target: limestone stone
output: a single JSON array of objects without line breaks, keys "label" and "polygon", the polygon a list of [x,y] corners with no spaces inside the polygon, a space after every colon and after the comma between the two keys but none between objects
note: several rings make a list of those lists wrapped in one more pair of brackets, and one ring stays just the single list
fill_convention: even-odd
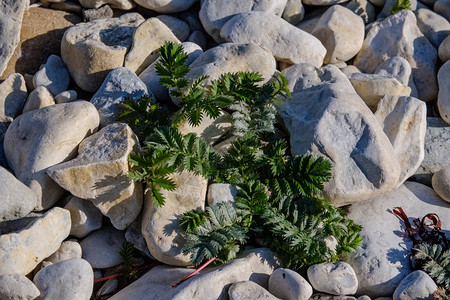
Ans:
[{"label": "limestone stone", "polygon": [[330,6],[336,4],[345,2],[345,0],[302,0],[302,3],[307,5],[320,6]]},{"label": "limestone stone", "polygon": [[273,1],[267,0],[263,1],[251,0],[230,0],[226,1],[204,0],[201,3],[201,8],[199,12],[199,16],[202,24],[206,32],[218,43],[222,43],[225,41],[221,38],[220,33],[222,26],[230,20],[235,14],[246,13],[252,11],[264,11],[273,14],[277,16],[281,16],[288,0],[277,0]]},{"label": "limestone stone", "polygon": [[366,25],[373,22],[375,19],[375,6],[368,0],[351,0],[346,4],[346,8],[347,8],[353,12],[361,17]]},{"label": "limestone stone", "polygon": [[186,10],[194,4],[198,0],[134,0],[137,4],[148,9],[155,11],[159,13],[175,13],[180,12]]},{"label": "limestone stone", "polygon": [[318,39],[290,24],[286,21],[271,13],[262,11],[253,11],[251,12],[237,14],[224,24],[220,32],[220,36],[228,42],[239,43],[253,43],[269,50],[278,61],[284,61],[293,64],[307,62],[319,68],[323,63],[326,52],[326,49]]},{"label": "limestone stone", "polygon": [[[359,284],[357,294],[364,294],[374,298],[385,296],[391,296],[401,281],[412,271],[408,255],[412,246],[412,242],[404,232],[404,223],[391,212],[394,207],[401,207],[410,218],[421,218],[428,213],[436,213],[442,216],[450,214],[450,204],[439,198],[432,189],[419,183],[406,181],[401,187],[377,196],[366,201],[350,205],[347,217],[363,227],[361,233],[363,237],[363,242],[356,252],[350,254],[346,260],[354,268]],[[443,224],[442,230],[446,231],[450,228],[448,223]]]},{"label": "limestone stone", "polygon": [[56,10],[63,11],[71,13],[80,14],[82,11],[82,7],[77,3],[75,3],[70,1],[66,1],[64,2],[52,3],[51,2],[50,7],[52,10]]},{"label": "limestone stone", "polygon": [[186,266],[190,264],[190,256],[182,253],[181,249],[184,243],[179,226],[179,220],[178,216],[188,211],[195,209],[204,210],[207,185],[207,180],[199,175],[195,175],[186,171],[169,176],[176,182],[176,189],[172,191],[161,189],[160,191],[165,198],[165,204],[162,206],[156,206],[153,200],[150,192],[145,194],[143,215],[142,222],[142,233],[146,241],[150,254],[159,261],[169,265],[180,266]]},{"label": "limestone stone", "polygon": [[[344,6],[337,5],[333,5],[321,16],[318,22],[313,29],[312,34],[319,39],[326,49],[326,55],[324,59],[325,64],[330,63],[343,62],[347,61],[356,55],[362,46],[364,38],[364,23],[361,17],[360,17]],[[304,61],[309,63],[309,61]]]},{"label": "limestone stone", "polygon": [[435,12],[439,14],[448,20],[450,20],[450,1],[448,0],[437,0],[434,4],[433,8]]},{"label": "limestone stone", "polygon": [[291,154],[299,155],[310,153],[323,156],[329,159],[333,165],[331,178],[325,186],[324,195],[331,203],[340,206],[372,197],[377,194],[391,189],[398,183],[400,172],[400,166],[395,156],[393,147],[376,118],[361,98],[356,93],[347,77],[336,67],[332,65],[328,65],[321,69],[317,69],[308,64],[293,65],[282,72],[290,82],[288,87],[292,93],[292,99],[282,102],[278,107],[281,118],[290,133]]},{"label": "limestone stone", "polygon": [[0,166],[7,168],[8,166],[4,151],[3,140],[4,142],[4,135],[7,130],[7,123],[0,122]]},{"label": "limestone stone", "polygon": [[24,77],[21,74],[15,73],[10,75],[7,79],[0,84],[0,122],[10,122],[21,113],[22,109],[27,98],[27,90]]},{"label": "limestone stone", "polygon": [[50,168],[46,171],[54,181],[77,197],[90,200],[105,216],[109,217],[113,226],[120,230],[125,229],[137,216],[141,210],[143,199],[142,183],[128,180],[127,175],[129,170],[128,159],[129,154],[140,150],[138,139],[129,126],[124,123],[113,123],[103,128],[98,132],[83,140],[78,147],[78,156],[72,160]]},{"label": "limestone stone", "polygon": [[438,52],[440,60],[444,63],[450,60],[450,35],[446,38],[445,38],[441,44],[438,49]]},{"label": "limestone stone", "polygon": [[53,264],[59,263],[59,262],[75,258],[81,258],[82,254],[82,250],[80,245],[78,242],[71,240],[67,241],[62,242],[60,247],[57,251],[47,258],[44,260],[50,262]]},{"label": "limestone stone", "polygon": [[408,275],[402,280],[397,288],[396,288],[392,297],[393,300],[402,300],[425,299],[434,299],[433,294],[438,288],[436,284],[433,280],[428,274],[421,270],[416,270]]},{"label": "limestone stone", "polygon": [[100,296],[109,294],[114,293],[117,289],[119,281],[115,278],[110,278],[104,283],[98,291],[97,290],[96,296]]},{"label": "limestone stone", "polygon": [[347,65],[349,66],[346,66],[342,68],[339,69],[346,75],[349,76],[350,74],[357,73],[361,73],[359,69],[356,67],[352,65]]},{"label": "limestone stone", "polygon": [[407,60],[399,56],[395,56],[387,59],[378,66],[374,74],[396,78],[401,84],[409,86],[411,88],[411,92],[410,96],[418,98],[418,92],[415,84],[413,79],[412,70]]},{"label": "limestone stone", "polygon": [[7,275],[0,275],[0,299],[15,300],[29,300],[36,299],[40,295],[39,291],[32,281],[28,279],[25,275],[19,274],[11,274]]},{"label": "limestone stone", "polygon": [[66,90],[68,87],[70,81],[70,77],[68,72],[63,62],[59,56],[55,55],[50,55],[47,61],[39,71],[35,73],[33,79],[33,83],[35,87],[42,86],[46,87],[53,96],[54,96]]},{"label": "limestone stone", "polygon": [[356,293],[358,287],[358,283],[355,272],[349,264],[344,262],[332,262],[328,263],[316,264],[309,267],[307,271],[308,280],[315,290],[334,295],[340,295],[342,296]]},{"label": "limestone stone", "polygon": [[277,268],[271,275],[269,279],[268,285],[268,289],[271,294],[279,298],[289,300],[308,300],[311,296],[313,292],[311,285],[299,274],[293,270],[282,268]]},{"label": "limestone stone", "polygon": [[207,201],[208,205],[216,204],[226,202],[230,202],[234,203],[238,190],[237,188],[230,184],[222,183],[214,183],[208,186],[207,198]]},{"label": "limestone stone", "polygon": [[104,5],[99,8],[95,9],[89,9],[83,10],[83,20],[86,22],[95,21],[93,20],[112,18],[113,16],[113,11],[109,5]]},{"label": "limestone stone", "polygon": [[144,83],[140,80],[134,72],[124,67],[119,67],[109,72],[103,83],[91,99],[90,101],[98,110],[100,117],[100,126],[103,127],[116,121],[117,116],[122,110],[119,105],[124,102],[125,97],[131,97],[137,100],[141,98],[142,96],[151,94]]},{"label": "limestone stone", "polygon": [[167,40],[176,43],[181,43],[172,32],[164,23],[157,18],[150,18],[138,26],[133,35],[133,43],[131,48],[125,58],[124,66],[137,74],[139,74],[147,67],[159,57],[159,49]]},{"label": "limestone stone", "polygon": [[78,99],[78,96],[76,91],[74,90],[66,90],[68,91],[64,91],[58,94],[54,97],[56,104],[60,104],[65,103],[72,102]]},{"label": "limestone stone", "polygon": [[450,167],[445,167],[434,174],[432,178],[432,185],[435,192],[444,200],[450,203]]},{"label": "limestone stone", "polygon": [[372,26],[367,34],[360,52],[357,55],[353,64],[366,73],[373,73],[376,69],[385,59],[395,56],[400,56],[406,59],[409,63],[412,69],[413,76],[418,92],[418,98],[425,101],[429,101],[435,99],[438,91],[436,78],[437,70],[437,51],[427,39],[420,31],[416,24],[416,18],[413,12],[409,10],[404,10],[394,15],[388,17]]},{"label": "limestone stone", "polygon": [[145,239],[142,234],[141,228],[142,222],[142,214],[140,214],[127,228],[125,232],[125,239],[129,242],[133,244],[134,248],[135,248],[143,253],[149,257],[149,258],[154,259],[150,253],[147,246]]},{"label": "limestone stone", "polygon": [[33,210],[37,202],[37,198],[33,191],[18,180],[6,169],[0,166],[0,180],[2,187],[0,190],[0,222],[21,218],[25,216]]},{"label": "limestone stone", "polygon": [[136,5],[134,1],[132,0],[80,0],[80,3],[82,7],[87,8],[99,8],[104,5],[106,4],[113,8],[124,10],[129,10],[135,7]]},{"label": "limestone stone", "polygon": [[22,113],[30,112],[31,111],[50,106],[55,105],[55,101],[52,95],[45,86],[39,86],[31,92],[28,96],[27,100],[23,108]]},{"label": "limestone stone", "polygon": [[180,123],[178,127],[178,131],[184,135],[189,133],[193,133],[203,138],[207,142],[212,145],[216,142],[232,128],[232,119],[229,113],[222,111],[219,117],[214,119],[208,116],[209,115],[204,115],[202,120],[198,126],[191,125],[188,121],[184,121]]},{"label": "limestone stone", "polygon": [[70,215],[68,211],[59,207],[55,207],[48,211],[40,217],[31,217],[23,221],[27,223],[15,230],[0,233],[0,275],[11,274],[29,274],[40,262],[53,253],[59,248],[63,240],[69,235],[70,229]]},{"label": "limestone stone", "polygon": [[305,9],[303,5],[301,0],[288,0],[285,7],[283,11],[282,18],[288,22],[293,25],[295,25],[302,21],[303,18],[305,14]]},{"label": "limestone stone", "polygon": [[375,111],[378,104],[381,99],[386,95],[405,96],[409,96],[411,92],[411,88],[401,83],[394,77],[375,74],[354,73],[347,76],[353,86],[355,90],[358,94],[372,111]]},{"label": "limestone stone", "polygon": [[310,13],[306,14],[304,19],[299,23],[295,26],[302,30],[311,34],[315,26],[318,22],[320,18],[327,9],[327,7],[322,7],[318,6],[320,7],[315,7]]},{"label": "limestone stone", "polygon": [[[382,10],[377,16],[377,20],[381,20],[393,14],[392,13],[391,11],[393,6],[397,3],[396,0],[384,0],[384,2]],[[411,9],[411,11],[415,11],[417,8],[419,2],[416,0],[410,0],[409,6]]]},{"label": "limestone stone", "polygon": [[111,300],[130,299],[144,299],[150,297],[152,299],[172,299],[176,300],[191,299],[228,299],[228,287],[235,282],[250,280],[266,289],[269,276],[279,264],[273,254],[267,248],[260,248],[244,252],[242,258],[235,259],[224,265],[212,268],[206,268],[197,275],[182,283],[175,288],[171,288],[171,284],[177,282],[195,270],[194,269],[184,268],[179,268],[162,265],[153,268],[139,279],[110,298]]},{"label": "limestone stone", "polygon": [[[41,65],[45,63],[51,54],[60,55],[61,43],[62,36],[67,28],[81,21],[77,15],[61,11],[39,7],[32,6],[24,13],[22,23],[20,34],[20,40],[4,72],[0,77],[0,80],[3,80],[13,73],[28,74],[33,74],[38,71]],[[14,1],[17,3],[21,2],[24,3],[28,1]]]},{"label": "limestone stone", "polygon": [[172,32],[179,41],[182,42],[186,41],[190,33],[190,29],[188,24],[184,21],[180,19],[173,16],[167,15],[159,15],[155,17],[166,25]]},{"label": "limestone stone", "polygon": [[201,49],[206,49],[207,47],[207,40],[205,34],[201,31],[193,31],[189,36],[187,39],[187,42],[191,42],[198,45]]},{"label": "limestone stone", "polygon": [[450,25],[449,21],[442,16],[436,13],[431,10],[424,8],[418,8],[415,12],[417,19],[417,25],[421,31],[433,45],[435,48],[439,48],[440,45],[445,38],[450,35]]},{"label": "limestone stone", "polygon": [[92,267],[101,269],[108,268],[115,266],[122,262],[122,259],[119,253],[122,245],[125,241],[123,232],[116,229],[110,226],[106,226],[92,233],[83,239],[80,243],[82,250],[82,258],[86,260]]},{"label": "limestone stone", "polygon": [[380,101],[375,115],[379,121],[392,144],[396,155],[401,167],[400,179],[398,184],[400,185],[407,179],[414,174],[419,167],[425,155],[424,148],[426,129],[426,104],[422,101],[416,98],[410,97],[400,97],[387,95]]},{"label": "limestone stone", "polygon": [[72,224],[70,232],[70,235],[80,238],[87,236],[90,233],[102,227],[102,213],[95,207],[91,201],[79,198],[74,196],[70,196],[67,203],[64,208],[70,212],[71,220]]},{"label": "limestone stone", "polygon": [[49,266],[39,271],[34,277],[33,281],[41,293],[40,298],[43,299],[55,299],[78,300],[86,300],[90,299],[93,289],[93,282],[94,278],[92,268],[88,262],[82,259],[74,259],[66,260]]},{"label": "limestone stone", "polygon": [[450,86],[449,82],[450,74],[450,62],[448,61],[439,69],[438,76],[438,80],[439,90],[437,102],[437,106],[441,117],[447,124],[450,124]]},{"label": "limestone stone", "polygon": [[20,37],[20,30],[24,12],[28,7],[29,4],[28,1],[2,1],[0,4],[0,26],[1,30],[0,35],[0,76],[2,75],[6,68],[8,62],[12,56],[16,47],[19,43]]},{"label": "limestone stone", "polygon": [[99,124],[98,112],[93,105],[85,101],[77,101],[72,103],[54,105],[29,112],[18,117],[12,122],[5,134],[4,141],[4,148],[8,163],[17,178],[34,191],[37,196],[37,202],[36,209],[41,210],[51,207],[63,195],[64,190],[55,183],[46,173],[47,168],[62,162],[72,159],[76,154],[78,144],[86,137],[96,131]]},{"label": "limestone stone", "polygon": [[232,300],[254,300],[259,299],[275,300],[279,299],[271,294],[265,289],[259,285],[251,281],[243,281],[239,282],[233,283],[230,287],[228,291],[229,299]]},{"label": "limestone stone", "polygon": [[72,27],[65,32],[61,44],[61,56],[72,78],[77,85],[84,90],[90,92],[96,92],[110,71],[116,68],[123,66],[125,55],[130,48],[132,43],[132,36],[136,28],[144,21],[143,17],[136,13],[130,13],[121,16],[120,18],[100,19],[85,23],[80,23]]}]

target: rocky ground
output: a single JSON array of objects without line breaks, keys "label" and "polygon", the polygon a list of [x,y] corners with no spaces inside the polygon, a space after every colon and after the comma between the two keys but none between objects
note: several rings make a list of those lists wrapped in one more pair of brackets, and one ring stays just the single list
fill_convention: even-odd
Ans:
[{"label": "rocky ground", "polygon": [[[425,272],[412,271],[408,256],[412,243],[405,235],[403,222],[391,212],[394,207],[401,207],[411,218],[420,218],[429,213],[436,213],[442,218],[442,230],[448,235],[450,223],[450,2],[446,0],[411,0],[410,9],[391,14],[395,0],[274,0],[270,1],[242,0],[82,0],[78,1],[48,0],[37,2],[0,0],[0,212],[0,299],[188,299],[372,299],[429,299],[438,286]],[[125,98],[150,94],[160,103],[172,103],[168,89],[161,87],[154,65],[163,41],[181,43],[189,54],[190,80],[206,74],[213,80],[226,72],[250,71],[261,73],[267,81],[278,69],[288,78],[292,98],[278,106],[279,114],[290,135],[291,152],[296,155],[310,152],[328,157],[333,163],[333,175],[325,190],[325,197],[334,205],[347,207],[348,217],[363,226],[363,245],[345,261],[311,266],[305,278],[281,265],[268,248],[249,249],[238,258],[223,266],[206,269],[173,289],[170,285],[191,273],[189,257],[181,253],[182,240],[176,216],[209,203],[233,200],[233,189],[225,185],[207,183],[203,178],[184,172],[176,176],[177,190],[165,193],[167,204],[156,208],[142,184],[127,181],[128,155],[140,147],[138,139],[128,125],[115,122],[119,105]],[[94,284],[94,280],[123,271],[119,251],[125,241],[131,242],[140,252],[140,262],[161,262],[126,288],[117,277]],[[230,127],[225,118],[205,119],[200,127],[183,126],[183,133],[195,131],[216,145]]]}]

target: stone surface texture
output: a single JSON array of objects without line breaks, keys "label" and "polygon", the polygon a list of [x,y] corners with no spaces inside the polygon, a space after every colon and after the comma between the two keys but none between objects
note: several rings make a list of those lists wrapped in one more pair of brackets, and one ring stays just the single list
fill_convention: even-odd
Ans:
[{"label": "stone surface texture", "polygon": [[440,170],[435,173],[432,178],[432,186],[435,192],[444,200],[450,203],[450,166],[447,166]]},{"label": "stone surface texture", "polygon": [[40,70],[34,74],[33,79],[33,83],[35,87],[42,86],[46,87],[53,96],[55,96],[60,93],[67,89],[70,81],[70,76],[65,65],[59,56],[55,55],[50,55],[46,62]]},{"label": "stone surface texture", "polygon": [[433,294],[437,289],[437,285],[433,280],[428,274],[421,270],[416,270],[408,275],[402,280],[397,288],[396,288],[392,297],[393,300],[402,300],[425,299],[434,299]]},{"label": "stone surface texture", "polygon": [[193,5],[197,0],[134,0],[137,4],[148,9],[155,11],[159,13],[175,13],[183,11],[187,9]]},{"label": "stone surface texture", "polygon": [[71,220],[72,224],[70,234],[76,237],[81,238],[86,236],[90,233],[96,230],[101,228],[102,224],[102,213],[95,207],[91,201],[79,198],[71,195],[68,200],[64,208],[70,212]]},{"label": "stone surface texture", "polygon": [[27,100],[23,108],[22,113],[24,113],[28,112],[49,106],[56,104],[52,95],[45,86],[39,86],[31,92],[28,96]]},{"label": "stone surface texture", "polygon": [[265,289],[252,281],[243,281],[237,282],[232,284],[228,290],[229,300],[259,300],[263,299],[270,300],[275,300],[279,299],[271,294]]},{"label": "stone surface texture", "polygon": [[437,106],[441,117],[446,123],[450,125],[450,86],[449,82],[450,74],[450,62],[448,61],[439,69],[438,76],[438,80],[439,90],[437,102]]},{"label": "stone surface texture", "polygon": [[279,298],[289,300],[307,300],[312,296],[313,290],[310,284],[301,275],[294,271],[289,269],[282,268],[278,268],[271,274],[269,279],[268,286],[268,291],[273,295]]},{"label": "stone surface texture", "polygon": [[29,300],[36,299],[40,294],[40,292],[31,280],[28,279],[25,275],[19,274],[11,274],[7,275],[0,275],[0,299],[11,300]]},{"label": "stone surface texture", "polygon": [[358,286],[358,281],[355,272],[349,264],[344,262],[334,262],[330,263],[323,263],[310,266],[307,271],[308,280],[315,290],[334,295],[350,295],[356,293]]},{"label": "stone surface texture", "polygon": [[12,122],[12,120],[20,114],[27,98],[27,90],[24,77],[18,73],[13,73],[0,84],[0,122]]}]

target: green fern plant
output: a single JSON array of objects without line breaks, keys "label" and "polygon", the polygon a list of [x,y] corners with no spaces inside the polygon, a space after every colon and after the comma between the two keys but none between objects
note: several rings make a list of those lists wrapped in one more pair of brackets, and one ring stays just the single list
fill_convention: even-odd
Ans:
[{"label": "green fern plant", "polygon": [[422,265],[423,270],[429,274],[436,282],[436,283],[444,288],[450,294],[450,250],[445,250],[440,244],[434,244],[422,243],[414,247],[415,252],[414,257],[424,261]]},{"label": "green fern plant", "polygon": [[391,9],[391,13],[394,14],[402,10],[411,10],[411,5],[410,0],[397,0],[397,2],[393,5]]},{"label": "green fern plant", "polygon": [[123,243],[119,253],[123,261],[123,264],[126,266],[127,270],[127,274],[125,274],[127,279],[133,280],[138,278],[137,274],[137,270],[133,268],[134,251],[134,247],[132,243],[131,243],[127,241]]}]

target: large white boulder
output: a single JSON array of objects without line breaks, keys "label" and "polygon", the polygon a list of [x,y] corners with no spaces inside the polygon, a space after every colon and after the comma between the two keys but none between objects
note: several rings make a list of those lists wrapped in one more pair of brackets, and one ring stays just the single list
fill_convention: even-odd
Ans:
[{"label": "large white boulder", "polygon": [[450,76],[450,62],[448,61],[439,69],[438,76],[438,80],[439,90],[437,102],[437,105],[441,118],[450,125],[450,84],[449,80]]}]

